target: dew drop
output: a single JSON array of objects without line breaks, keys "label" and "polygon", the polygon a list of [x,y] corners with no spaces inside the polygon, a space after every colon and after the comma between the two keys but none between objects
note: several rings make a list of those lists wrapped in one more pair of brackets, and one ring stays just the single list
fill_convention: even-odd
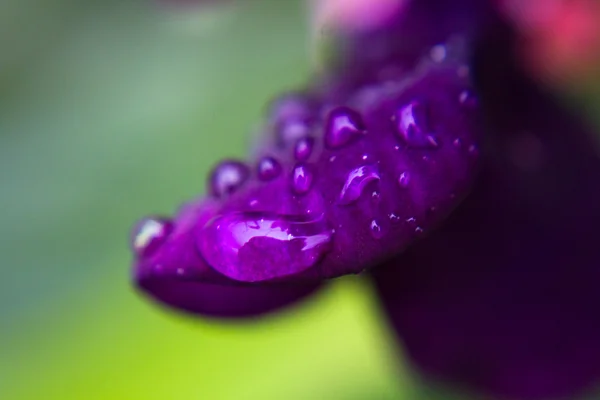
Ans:
[{"label": "dew drop", "polygon": [[379,191],[375,190],[376,191],[373,191],[371,196],[373,201],[376,203],[378,203],[381,197],[381,195]]},{"label": "dew drop", "polygon": [[373,237],[377,239],[379,239],[384,236],[383,235],[383,230],[381,226],[377,220],[372,220],[370,224],[370,231]]},{"label": "dew drop", "polygon": [[398,180],[399,185],[403,188],[407,188],[409,186],[410,180],[410,173],[408,172],[402,172],[399,177]]},{"label": "dew drop", "polygon": [[394,223],[398,222],[400,219],[401,218],[394,213],[390,213],[388,216],[390,220]]},{"label": "dew drop", "polygon": [[200,232],[197,241],[201,254],[214,269],[232,279],[247,282],[258,282],[296,274],[314,266],[330,250],[333,232],[327,225],[322,215],[318,217],[295,216],[253,212],[226,214],[215,218]]},{"label": "dew drop", "polygon": [[477,156],[479,154],[479,150],[477,146],[475,145],[470,145],[468,149],[468,153],[473,156]]},{"label": "dew drop", "polygon": [[294,155],[297,161],[305,161],[309,158],[312,153],[314,145],[314,139],[309,137],[305,137],[298,140],[294,149]]},{"label": "dew drop", "polygon": [[313,177],[312,173],[307,165],[303,164],[297,164],[294,168],[292,176],[292,187],[293,191],[297,194],[303,194],[309,191],[312,185]]},{"label": "dew drop", "polygon": [[440,44],[433,47],[430,52],[430,56],[433,61],[437,63],[443,62],[446,57],[447,53],[447,49],[445,45]]},{"label": "dew drop", "polygon": [[209,191],[214,197],[221,198],[234,192],[249,178],[249,169],[245,164],[239,161],[231,160],[227,160],[218,164],[212,171],[210,177],[210,186]]},{"label": "dew drop", "polygon": [[150,255],[158,249],[165,241],[171,233],[173,229],[173,225],[171,221],[163,218],[153,217],[147,217],[138,222],[135,226],[132,232],[131,243],[131,247],[138,257],[145,257]]},{"label": "dew drop", "polygon": [[472,108],[476,106],[477,104],[477,100],[473,93],[469,90],[465,90],[460,93],[459,97],[459,101],[461,105]]},{"label": "dew drop", "polygon": [[263,157],[259,162],[257,168],[258,176],[260,180],[266,181],[271,180],[277,177],[281,172],[281,166],[279,162],[275,158],[271,157]]},{"label": "dew drop", "polygon": [[429,129],[427,125],[427,112],[423,104],[416,101],[414,101],[398,109],[395,115],[396,126],[397,132],[403,140],[409,146],[419,148],[437,148],[439,144],[437,139],[429,133]]},{"label": "dew drop", "polygon": [[372,181],[379,181],[380,177],[376,167],[370,166],[362,166],[351,171],[348,175],[339,196],[339,204],[346,205],[353,203],[360,197],[365,187]]},{"label": "dew drop", "polygon": [[422,235],[424,232],[423,228],[419,227],[416,227],[415,229],[415,233],[418,235]]},{"label": "dew drop", "polygon": [[361,135],[364,134],[365,130],[364,124],[359,113],[347,107],[338,107],[330,112],[328,119],[324,137],[326,147],[333,149],[338,149],[350,143],[352,139]]}]

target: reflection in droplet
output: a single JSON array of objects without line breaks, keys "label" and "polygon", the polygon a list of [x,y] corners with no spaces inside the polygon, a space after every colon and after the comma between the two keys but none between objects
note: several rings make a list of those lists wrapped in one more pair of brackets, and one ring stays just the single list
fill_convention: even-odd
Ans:
[{"label": "reflection in droplet", "polygon": [[403,188],[407,188],[409,186],[410,180],[410,173],[405,171],[406,172],[402,172],[399,177],[398,180],[399,185]]},{"label": "reflection in droplet", "polygon": [[368,165],[366,166],[362,166],[351,171],[348,175],[345,183],[340,193],[339,200],[339,204],[346,205],[355,202],[361,195],[366,186],[371,182],[380,180],[380,177],[377,168]]},{"label": "reflection in droplet", "polygon": [[370,224],[370,231],[373,237],[377,239],[380,239],[383,235],[383,230],[381,226],[377,220],[372,220]]},{"label": "reflection in droplet", "polygon": [[146,257],[155,252],[157,248],[161,246],[171,233],[173,229],[173,225],[171,221],[163,218],[153,217],[147,217],[138,222],[133,229],[131,239],[131,247],[138,257]]},{"label": "reflection in droplet", "polygon": [[395,115],[396,129],[402,140],[410,147],[423,148],[437,148],[439,145],[438,141],[429,131],[426,112],[424,104],[414,101],[398,109]]},{"label": "reflection in droplet", "polygon": [[297,164],[294,168],[292,176],[292,187],[293,191],[297,194],[303,194],[309,191],[312,185],[313,177],[312,173],[307,165],[303,164]]},{"label": "reflection in droplet", "polygon": [[332,111],[329,115],[325,133],[325,145],[331,149],[337,149],[342,147],[349,143],[352,139],[361,135],[364,133],[364,125],[360,114],[353,110],[347,107],[338,107]]},{"label": "reflection in droplet", "polygon": [[246,181],[249,176],[249,169],[244,163],[234,160],[225,160],[217,165],[212,171],[210,175],[210,184],[209,190],[214,197],[221,198],[233,193],[236,190]]},{"label": "reflection in droplet", "polygon": [[227,214],[216,218],[203,229],[198,238],[198,245],[202,255],[213,268],[232,279],[247,282],[257,282],[297,274],[315,265],[329,251],[334,232],[327,226],[323,216],[310,218],[305,216],[293,216],[254,212]]},{"label": "reflection in droplet", "polygon": [[310,156],[313,150],[314,144],[314,139],[309,137],[305,137],[298,140],[294,149],[294,156],[297,161],[306,161]]}]

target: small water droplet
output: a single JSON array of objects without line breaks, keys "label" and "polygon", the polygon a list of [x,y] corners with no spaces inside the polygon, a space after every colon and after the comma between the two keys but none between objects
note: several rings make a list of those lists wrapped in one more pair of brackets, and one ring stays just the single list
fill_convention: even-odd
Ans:
[{"label": "small water droplet", "polygon": [[410,178],[410,173],[405,171],[406,172],[402,172],[399,177],[398,180],[399,185],[403,188],[407,188],[409,185],[411,177]]},{"label": "small water droplet", "polygon": [[399,150],[400,148],[401,147],[397,145],[395,146],[394,147],[395,150]]},{"label": "small water droplet", "polygon": [[410,217],[406,219],[406,222],[412,224],[416,223],[416,219],[414,217]]},{"label": "small water droplet", "polygon": [[186,273],[185,272],[183,268],[177,268],[176,273],[177,275],[182,276]]},{"label": "small water droplet", "polygon": [[340,193],[339,202],[342,205],[347,205],[356,201],[361,195],[365,187],[371,182],[380,180],[379,174],[376,168],[372,166],[362,166],[351,171],[348,175],[345,183]]},{"label": "small water droplet", "polygon": [[279,162],[275,158],[271,157],[263,157],[259,162],[257,167],[259,180],[267,181],[273,179],[279,175],[281,171],[281,166]]},{"label": "small water droplet", "polygon": [[258,200],[254,199],[253,199],[249,202],[249,206],[251,207],[255,207],[258,203]]},{"label": "small water droplet", "polygon": [[376,190],[372,192],[372,198],[375,203],[379,202],[381,196],[379,191]]},{"label": "small water droplet", "polygon": [[389,219],[394,223],[398,222],[400,219],[401,218],[394,213],[390,213],[389,215]]},{"label": "small water droplet", "polygon": [[430,56],[433,61],[438,63],[442,62],[446,58],[447,52],[446,46],[442,44],[440,44],[433,47],[430,52]]},{"label": "small water droplet", "polygon": [[470,145],[468,149],[468,153],[473,156],[477,156],[479,154],[479,150],[477,146],[475,145]]},{"label": "small water droplet", "polygon": [[423,229],[420,227],[416,227],[415,229],[415,233],[418,235],[420,235],[424,233]]},{"label": "small water droplet", "polygon": [[305,137],[298,140],[294,149],[294,155],[297,161],[306,161],[310,156],[313,150],[314,144],[314,139],[309,137]]},{"label": "small water droplet", "polygon": [[171,233],[173,229],[173,225],[172,222],[166,219],[157,217],[147,217],[138,222],[135,226],[132,232],[131,243],[132,250],[136,253],[138,257],[145,257],[151,255],[156,249],[162,245]]},{"label": "small water droplet", "polygon": [[373,237],[377,239],[379,239],[384,236],[383,235],[383,230],[381,226],[377,220],[372,220],[370,224],[370,231]]},{"label": "small water droplet", "polygon": [[318,217],[296,216],[254,212],[225,214],[214,219],[200,232],[197,241],[201,254],[214,269],[232,279],[245,282],[257,282],[297,274],[315,265],[330,249],[333,234],[322,215]]},{"label": "small water droplet", "polygon": [[427,111],[421,102],[413,101],[397,110],[395,119],[397,132],[403,140],[409,146],[419,148],[437,148],[439,145],[438,141],[433,135],[429,133],[429,129],[427,125]]},{"label": "small water droplet", "polygon": [[225,160],[217,165],[212,171],[210,175],[210,186],[209,190],[212,195],[218,199],[231,194],[239,188],[249,178],[249,169],[244,163],[234,160]]},{"label": "small water droplet", "polygon": [[460,94],[459,97],[459,101],[461,105],[468,107],[475,107],[477,104],[477,100],[475,96],[471,91],[467,90],[463,90]]},{"label": "small water droplet", "polygon": [[457,73],[459,77],[463,78],[467,78],[468,77],[470,73],[470,69],[469,66],[465,65],[462,65],[457,69]]},{"label": "small water droplet", "polygon": [[313,177],[312,173],[307,165],[303,164],[297,164],[294,168],[292,176],[292,185],[293,191],[297,194],[303,194],[309,191],[312,185]]},{"label": "small water droplet", "polygon": [[330,162],[334,162],[336,160],[336,156],[331,156],[329,160]]},{"label": "small water droplet", "polygon": [[347,107],[338,107],[330,112],[325,133],[325,145],[331,149],[338,149],[350,143],[353,138],[358,137],[364,133],[365,129],[362,119],[359,113]]},{"label": "small water droplet", "polygon": [[454,147],[458,148],[462,147],[462,140],[460,138],[456,138],[455,140],[454,138],[453,145]]}]

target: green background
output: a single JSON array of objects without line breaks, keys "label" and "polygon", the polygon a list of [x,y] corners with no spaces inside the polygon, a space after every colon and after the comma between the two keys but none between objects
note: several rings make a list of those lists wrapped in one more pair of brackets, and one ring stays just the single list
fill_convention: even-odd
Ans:
[{"label": "green background", "polygon": [[306,5],[300,1],[258,0],[218,9],[171,10],[149,1],[6,0],[0,3],[0,294],[0,399],[330,399],[334,400],[450,398],[450,394],[419,383],[401,360],[368,283],[357,279],[341,279],[310,300],[263,319],[238,323],[188,318],[168,312],[139,297],[130,286],[128,235],[133,221],[147,213],[172,213],[178,204],[203,192],[209,166],[225,156],[242,156],[271,96],[304,83],[310,70]]}]

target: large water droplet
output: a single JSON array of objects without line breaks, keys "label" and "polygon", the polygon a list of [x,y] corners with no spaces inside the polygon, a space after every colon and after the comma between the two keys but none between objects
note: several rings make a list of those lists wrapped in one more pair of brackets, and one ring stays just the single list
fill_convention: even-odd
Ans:
[{"label": "large water droplet", "polygon": [[307,165],[303,164],[297,164],[294,168],[292,176],[292,185],[293,191],[297,194],[303,194],[309,191],[312,185],[313,177],[312,173]]},{"label": "large water droplet", "polygon": [[310,156],[313,150],[314,144],[314,139],[309,137],[305,137],[298,140],[294,149],[294,155],[297,161],[306,161]]},{"label": "large water droplet", "polygon": [[153,217],[147,217],[138,222],[135,226],[132,232],[131,243],[131,247],[138,257],[145,257],[151,255],[157,248],[161,246],[171,233],[173,229],[173,225],[171,221],[163,218]]},{"label": "large water droplet", "polygon": [[275,158],[271,157],[265,157],[260,160],[258,164],[257,169],[259,179],[266,181],[273,179],[279,175],[281,171],[281,166],[279,162]]},{"label": "large water droplet", "polygon": [[376,167],[367,165],[368,166],[362,166],[351,171],[348,175],[345,183],[340,193],[339,202],[342,205],[346,205],[355,202],[361,195],[365,187],[371,182],[380,180],[380,176]]},{"label": "large water droplet", "polygon": [[439,145],[438,141],[429,131],[427,120],[427,111],[424,105],[418,101],[414,101],[398,109],[395,116],[397,132],[403,140],[408,146],[420,148],[437,148]]},{"label": "large water droplet", "polygon": [[302,216],[292,216],[253,212],[228,214],[218,217],[209,223],[200,233],[198,243],[202,255],[213,268],[232,279],[247,282],[257,282],[297,274],[315,265],[330,248],[333,232],[327,225],[322,215],[317,218]]},{"label": "large water droplet", "polygon": [[353,110],[347,107],[338,107],[330,112],[325,131],[325,145],[331,149],[336,149],[342,147],[350,142],[353,138],[364,134],[365,128],[360,114]]},{"label": "large water droplet", "polygon": [[211,173],[210,178],[210,183],[209,192],[215,197],[220,198],[232,193],[240,187],[249,177],[249,169],[245,164],[239,161],[231,160],[227,160],[218,164]]}]

